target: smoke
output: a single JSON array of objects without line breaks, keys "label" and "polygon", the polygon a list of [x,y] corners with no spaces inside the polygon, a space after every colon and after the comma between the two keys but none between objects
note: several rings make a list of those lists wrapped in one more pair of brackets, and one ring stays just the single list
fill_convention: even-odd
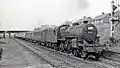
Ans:
[{"label": "smoke", "polygon": [[73,20],[78,18],[76,17],[83,16],[85,15],[83,13],[87,11],[85,10],[89,8],[89,3],[85,0],[59,0],[58,4],[56,5],[58,6],[55,5],[53,5],[57,7],[52,8],[54,7],[51,8],[53,9],[47,9],[47,12],[44,11],[43,15],[40,15],[43,17],[39,19],[41,19],[41,22],[45,22],[47,24],[51,24],[49,25],[53,24],[51,25],[55,24],[56,25],[61,24],[65,21],[63,20]]},{"label": "smoke", "polygon": [[89,4],[88,0],[3,0],[1,1],[0,2],[0,19],[2,22],[2,26],[3,28],[7,28],[10,29],[8,28],[20,29],[18,28],[23,29],[32,29],[36,26],[45,25],[43,24],[52,25],[58,25],[62,24],[64,20],[73,20],[78,18],[76,17],[84,16],[87,11],[85,11],[89,8]]}]

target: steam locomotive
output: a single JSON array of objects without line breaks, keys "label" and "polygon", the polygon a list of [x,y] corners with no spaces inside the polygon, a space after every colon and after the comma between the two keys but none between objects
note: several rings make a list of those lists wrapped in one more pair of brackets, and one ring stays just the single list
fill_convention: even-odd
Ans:
[{"label": "steam locomotive", "polygon": [[58,26],[55,28],[47,28],[39,30],[32,31],[30,32],[20,33],[15,35],[16,38],[20,38],[34,43],[38,43],[44,46],[55,49],[56,50],[72,54],[75,56],[81,57],[85,59],[89,57],[91,55],[95,57],[97,59],[99,59],[100,56],[102,56],[102,54],[105,48],[104,46],[100,44],[99,39],[100,37],[98,35],[98,31],[95,25],[94,24],[90,24],[88,20],[86,20],[81,23],[77,22],[72,23],[72,25],[65,24],[60,26]]}]

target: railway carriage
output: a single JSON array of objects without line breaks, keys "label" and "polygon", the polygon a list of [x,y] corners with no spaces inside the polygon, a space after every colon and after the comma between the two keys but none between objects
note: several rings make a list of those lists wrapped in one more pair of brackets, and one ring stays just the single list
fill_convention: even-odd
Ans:
[{"label": "railway carriage", "polygon": [[26,38],[25,37],[25,33],[18,33],[14,35],[15,38],[19,38],[25,40]]},{"label": "railway carriage", "polygon": [[3,38],[3,34],[1,32],[0,35],[0,39]]},{"label": "railway carriage", "polygon": [[29,32],[25,32],[25,40],[30,41],[32,40],[33,32],[31,31]]},{"label": "railway carriage", "polygon": [[32,42],[36,43],[40,43],[41,41],[41,31],[39,30],[35,31],[33,31],[32,34],[33,34],[31,40],[32,38]]}]

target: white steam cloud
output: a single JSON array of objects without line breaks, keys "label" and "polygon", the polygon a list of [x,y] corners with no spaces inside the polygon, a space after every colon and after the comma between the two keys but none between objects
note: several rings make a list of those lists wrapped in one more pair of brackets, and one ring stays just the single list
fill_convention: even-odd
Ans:
[{"label": "white steam cloud", "polygon": [[36,26],[39,26],[44,24],[51,25],[58,25],[62,24],[64,20],[74,20],[78,18],[76,17],[81,17],[86,16],[89,14],[87,13],[90,7],[89,7],[90,5],[89,0],[0,0],[0,28],[5,29],[32,29]]}]

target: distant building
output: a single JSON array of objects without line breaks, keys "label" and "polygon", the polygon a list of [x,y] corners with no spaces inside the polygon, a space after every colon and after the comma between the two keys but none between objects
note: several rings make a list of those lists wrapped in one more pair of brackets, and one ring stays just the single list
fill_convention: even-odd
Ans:
[{"label": "distant building", "polygon": [[111,15],[110,13],[105,13],[107,14],[103,13],[101,14],[103,15],[99,15],[94,18],[93,17],[93,22],[94,24],[101,23],[109,23],[109,19]]},{"label": "distant building", "polygon": [[[103,15],[100,15],[96,16],[93,20],[93,22],[96,26],[98,30],[98,34],[100,37],[101,44],[103,41],[104,43],[104,41],[109,39],[110,35],[110,20],[109,22],[111,15],[110,13],[105,13],[107,14],[103,13],[101,14]],[[114,24],[115,24],[114,33],[114,37],[116,38],[120,38],[120,21],[115,21]],[[120,11],[118,11],[114,13],[114,17],[120,20]]]},{"label": "distant building", "polygon": [[78,19],[77,22],[81,23],[85,23],[83,22],[88,21],[88,23],[92,23],[92,18],[90,17],[85,17],[85,15],[82,19]]},{"label": "distant building", "polygon": [[[109,19],[111,16],[111,14],[109,13],[102,13],[102,15],[99,15],[94,18],[93,19],[93,23],[96,23],[94,24],[99,23],[109,23]],[[119,19],[120,21],[120,11],[116,11],[114,14],[114,17]]]}]

